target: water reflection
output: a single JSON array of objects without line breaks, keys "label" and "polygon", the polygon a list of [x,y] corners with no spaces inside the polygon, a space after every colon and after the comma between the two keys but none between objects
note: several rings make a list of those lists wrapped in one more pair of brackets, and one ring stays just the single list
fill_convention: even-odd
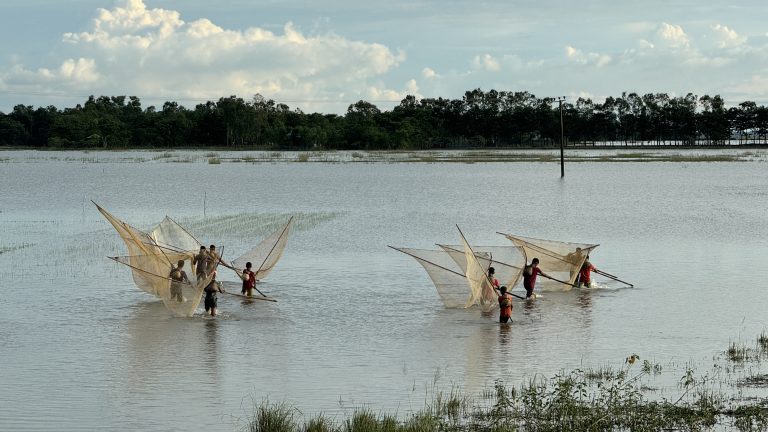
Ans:
[{"label": "water reflection", "polygon": [[218,326],[219,320],[215,319],[207,319],[205,323],[205,353],[209,371],[213,374],[214,380],[218,382],[218,373],[219,369],[218,358],[218,347],[217,343],[218,339]]}]

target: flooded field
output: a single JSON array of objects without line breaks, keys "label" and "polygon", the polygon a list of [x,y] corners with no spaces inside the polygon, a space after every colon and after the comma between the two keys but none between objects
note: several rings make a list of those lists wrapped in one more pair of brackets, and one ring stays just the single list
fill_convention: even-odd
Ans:
[{"label": "flooded field", "polygon": [[[361,406],[403,413],[420,409],[435,389],[457,387],[470,396],[489,390],[497,379],[512,384],[579,368],[621,367],[633,353],[662,367],[651,383],[658,398],[678,396],[680,379],[690,367],[732,384],[765,374],[759,362],[741,369],[726,360],[729,345],[751,346],[768,325],[768,160],[764,150],[737,153],[720,151],[662,154],[590,150],[572,157],[561,180],[554,152],[514,152],[506,163],[492,162],[489,155],[332,153],[162,152],[0,152],[0,270],[5,289],[0,308],[0,389],[0,430],[125,430],[236,430],[263,399],[292,402],[306,414],[322,412],[339,417]],[[508,245],[498,231],[540,238],[601,244],[592,255],[594,265],[636,285],[631,289],[599,277],[599,289],[547,294],[532,304],[515,303],[512,326],[504,327],[475,310],[444,309],[426,273],[413,259],[389,249],[387,245],[426,248],[459,241],[456,223],[474,244]],[[169,215],[187,227],[204,243],[224,246],[225,258],[238,256],[294,215],[297,223],[282,261],[259,288],[279,301],[245,303],[223,295],[219,300],[219,318],[172,318],[162,304],[134,287],[129,271],[105,258],[125,253],[124,245],[89,200],[143,229]],[[733,390],[743,396],[764,391],[760,385]]]}]

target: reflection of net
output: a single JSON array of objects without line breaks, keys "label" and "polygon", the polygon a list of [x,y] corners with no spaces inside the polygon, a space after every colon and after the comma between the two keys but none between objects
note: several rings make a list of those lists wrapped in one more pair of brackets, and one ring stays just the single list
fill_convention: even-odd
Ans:
[{"label": "reflection of net", "polygon": [[[523,252],[526,262],[530,263],[533,258],[539,258],[539,268],[545,273],[554,278],[570,284],[574,284],[580,269],[586,258],[598,245],[594,244],[585,244],[553,241],[503,234]],[[538,276],[536,287],[547,291],[569,290],[572,286]]]},{"label": "reflection of net", "polygon": [[291,217],[287,224],[273,234],[266,238],[255,247],[231,262],[233,266],[240,270],[240,275],[247,262],[251,262],[256,279],[262,279],[269,274],[281,257],[287,244],[288,238],[293,222],[293,217]]},{"label": "reflection of net", "polygon": [[470,292],[466,277],[456,269],[456,265],[451,256],[441,250],[431,250],[408,248],[393,248],[410,256],[416,259],[427,272],[435,287],[445,307],[452,308],[465,307],[470,296]]}]

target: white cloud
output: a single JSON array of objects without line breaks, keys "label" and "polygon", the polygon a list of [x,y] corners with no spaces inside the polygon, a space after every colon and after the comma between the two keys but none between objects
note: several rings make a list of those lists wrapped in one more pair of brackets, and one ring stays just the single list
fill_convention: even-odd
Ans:
[{"label": "white cloud", "polygon": [[501,67],[499,61],[495,58],[489,54],[484,54],[481,56],[477,56],[473,59],[472,63],[474,68],[479,69],[495,72],[500,71]]},{"label": "white cloud", "polygon": [[586,53],[578,49],[571,46],[566,46],[565,51],[566,57],[571,60],[583,65],[593,65],[599,68],[603,67],[611,63],[612,59],[610,55],[590,52]]},{"label": "white cloud", "polygon": [[666,23],[662,23],[657,32],[658,37],[672,47],[688,47],[690,42],[688,36],[682,28],[681,26]]},{"label": "white cloud", "polygon": [[729,28],[729,27],[718,24],[712,28],[715,33],[718,40],[719,45],[721,48],[737,46],[742,44],[746,41],[746,37],[741,36],[732,29]]},{"label": "white cloud", "polygon": [[21,86],[27,88],[34,88],[38,90],[43,86],[48,85],[54,88],[64,86],[68,86],[75,89],[82,89],[99,80],[101,76],[98,71],[94,59],[81,58],[77,59],[65,59],[58,68],[54,69],[44,68],[40,68],[34,71],[26,69],[21,65],[14,65],[9,70],[0,72],[0,80],[6,84],[6,88],[15,88],[12,86]]},{"label": "white cloud", "polygon": [[439,76],[436,72],[436,71],[428,67],[425,67],[422,71],[422,76],[425,78],[430,79],[435,78],[439,78]]},{"label": "white cloud", "polygon": [[417,94],[419,90],[418,84],[417,83],[415,79],[410,79],[406,84],[405,89],[408,94]]},{"label": "white cloud", "polygon": [[[58,70],[52,71],[45,68],[33,72],[18,64],[0,71],[0,78],[7,84],[23,78],[38,89],[47,83],[90,83],[89,92],[100,92],[104,94],[126,94],[167,99],[199,98],[212,99],[234,94],[249,99],[255,92],[276,100],[331,101],[343,94],[365,93],[385,97],[399,95],[398,91],[372,85],[370,81],[392,70],[405,60],[405,53],[394,52],[382,44],[351,40],[332,33],[307,35],[288,22],[280,34],[256,27],[239,30],[226,29],[205,18],[186,23],[177,11],[147,8],[142,0],[126,0],[111,10],[99,9],[90,31],[64,34],[66,45],[82,58],[63,60]],[[65,84],[50,90],[68,91]]]}]

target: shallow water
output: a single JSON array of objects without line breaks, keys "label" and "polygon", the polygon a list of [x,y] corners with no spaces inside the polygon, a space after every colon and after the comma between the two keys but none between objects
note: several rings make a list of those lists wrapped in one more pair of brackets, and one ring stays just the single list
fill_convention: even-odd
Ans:
[{"label": "shallow water", "polygon": [[[0,430],[184,429],[232,430],[241,424],[255,402],[288,400],[308,414],[323,411],[337,416],[361,406],[405,412],[421,408],[432,390],[456,385],[474,396],[500,379],[511,384],[580,367],[619,366],[632,352],[665,366],[660,385],[672,388],[688,365],[708,367],[732,340],[750,343],[768,326],[766,284],[768,277],[768,158],[747,162],[667,163],[580,163],[567,165],[565,180],[559,178],[559,165],[551,163],[235,163],[207,164],[204,153],[174,152],[189,163],[172,163],[149,152],[0,152],[0,265],[5,291],[0,307]],[[424,270],[412,259],[385,246],[433,247],[434,243],[458,243],[457,223],[474,244],[505,245],[496,230],[534,237],[601,244],[592,255],[593,264],[635,284],[634,290],[603,279],[599,290],[549,293],[533,304],[514,303],[513,325],[505,328],[474,310],[444,310]],[[172,318],[161,304],[134,288],[129,272],[104,257],[126,251],[116,234],[90,203],[91,198],[125,220],[145,229],[169,215],[190,227],[202,242],[224,245],[225,258],[240,254],[294,214],[298,221],[284,258],[260,287],[280,302],[243,302],[232,296],[219,297],[220,317]]]}]

